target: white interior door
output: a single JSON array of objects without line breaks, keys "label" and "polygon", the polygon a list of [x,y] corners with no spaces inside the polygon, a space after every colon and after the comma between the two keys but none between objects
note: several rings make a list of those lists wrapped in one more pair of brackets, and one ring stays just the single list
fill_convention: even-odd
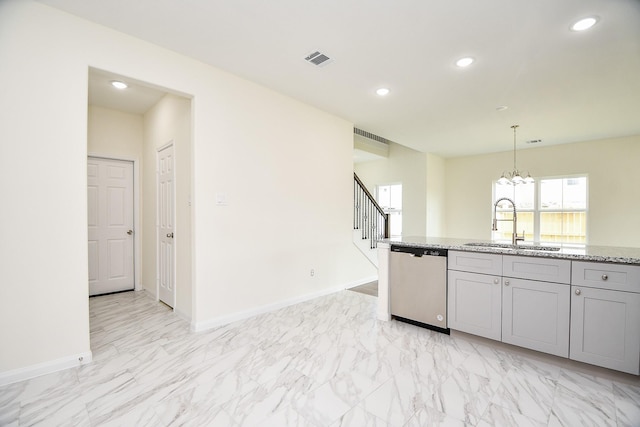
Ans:
[{"label": "white interior door", "polygon": [[174,232],[175,220],[174,211],[174,155],[173,145],[169,145],[158,152],[157,171],[157,193],[158,265],[157,279],[158,283],[158,298],[170,307],[174,307],[175,301],[175,274],[174,261],[175,257]]},{"label": "white interior door", "polygon": [[133,226],[134,221],[133,162],[89,157],[88,162],[88,238],[89,284],[89,296],[134,289],[134,249]]}]

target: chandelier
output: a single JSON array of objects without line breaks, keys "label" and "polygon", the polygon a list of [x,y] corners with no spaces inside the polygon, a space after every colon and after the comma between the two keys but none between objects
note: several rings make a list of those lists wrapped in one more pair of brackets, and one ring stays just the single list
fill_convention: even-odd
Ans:
[{"label": "chandelier", "polygon": [[518,170],[516,164],[516,131],[519,125],[512,125],[511,127],[513,130],[514,137],[513,142],[513,171],[509,172],[505,171],[497,182],[498,184],[505,185],[515,185],[524,183],[529,184],[534,182],[534,180],[528,172],[526,172],[526,177],[523,178],[521,174]]}]

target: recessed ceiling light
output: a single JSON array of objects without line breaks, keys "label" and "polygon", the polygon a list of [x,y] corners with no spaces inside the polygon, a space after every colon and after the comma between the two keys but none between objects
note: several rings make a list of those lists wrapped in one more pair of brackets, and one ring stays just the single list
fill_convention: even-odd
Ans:
[{"label": "recessed ceiling light", "polygon": [[598,20],[597,17],[587,17],[576,22],[571,26],[571,30],[576,31],[584,31],[592,27],[596,24]]},{"label": "recessed ceiling light", "polygon": [[470,57],[465,57],[456,61],[456,65],[463,68],[468,66],[472,64],[474,62],[474,58]]},{"label": "recessed ceiling light", "polygon": [[380,88],[376,90],[377,95],[381,96],[385,96],[389,94],[390,90],[387,88]]},{"label": "recessed ceiling light", "polygon": [[125,89],[129,86],[127,84],[121,81],[117,81],[113,80],[115,81],[111,81],[111,85],[116,88],[119,89]]}]

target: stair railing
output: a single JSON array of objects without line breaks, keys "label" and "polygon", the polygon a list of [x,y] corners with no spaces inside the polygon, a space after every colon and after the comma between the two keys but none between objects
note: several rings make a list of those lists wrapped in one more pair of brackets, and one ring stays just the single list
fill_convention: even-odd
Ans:
[{"label": "stair railing", "polygon": [[370,239],[370,245],[371,249],[377,248],[377,240],[382,239],[389,238],[389,216],[379,205],[356,174],[354,172],[354,229],[361,230],[362,239]]}]

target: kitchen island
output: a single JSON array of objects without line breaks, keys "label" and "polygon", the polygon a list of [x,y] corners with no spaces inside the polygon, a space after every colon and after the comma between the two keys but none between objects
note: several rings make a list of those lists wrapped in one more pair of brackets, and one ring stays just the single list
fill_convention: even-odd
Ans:
[{"label": "kitchen island", "polygon": [[448,252],[447,275],[447,308],[448,328],[535,350],[638,375],[640,371],[640,249],[598,246],[521,244],[517,246],[467,239],[405,237],[400,239],[386,239],[379,242],[378,319],[387,321],[393,316],[391,299],[394,273],[390,259],[398,248],[417,248]]}]

